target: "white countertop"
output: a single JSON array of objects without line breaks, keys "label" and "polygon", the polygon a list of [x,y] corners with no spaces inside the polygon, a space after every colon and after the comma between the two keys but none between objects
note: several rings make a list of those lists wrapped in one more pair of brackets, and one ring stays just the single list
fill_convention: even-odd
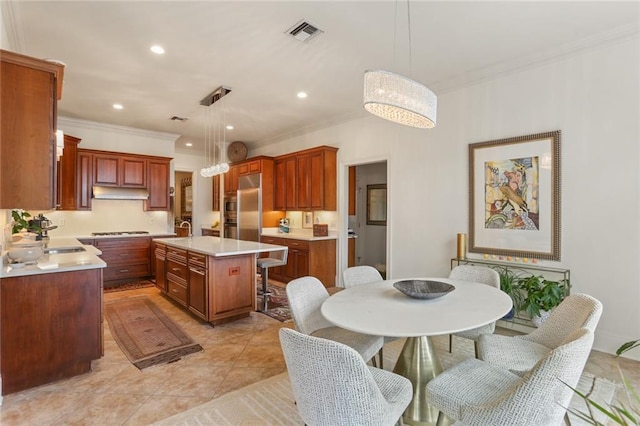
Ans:
[{"label": "white countertop", "polygon": [[209,236],[195,236],[190,238],[185,237],[181,238],[166,238],[154,239],[154,241],[164,243],[170,246],[197,252],[211,256],[218,257],[279,251],[288,250],[286,246],[275,245],[256,242]]},{"label": "white countertop", "polygon": [[102,253],[97,249],[90,245],[82,245],[76,238],[66,237],[52,237],[47,241],[45,241],[44,247],[49,249],[64,248],[72,248],[83,247],[85,251],[72,253],[50,254],[46,254],[36,262],[27,263],[25,267],[15,268],[8,264],[9,259],[5,252],[2,256],[2,267],[0,270],[0,278],[6,278],[22,276],[74,271],[79,270],[102,268],[107,266],[105,262],[97,256]]},{"label": "white countertop", "polygon": [[[106,235],[76,235],[71,238],[80,239],[98,239],[121,238],[125,238],[146,237],[150,237],[152,238],[160,236],[167,237],[165,236],[177,235],[173,232],[164,232],[162,233],[135,234]],[[64,236],[59,238],[65,238]],[[108,230],[104,232],[109,232]]]},{"label": "white countertop", "polygon": [[336,231],[329,231],[327,236],[313,236],[313,229],[300,229],[296,228],[290,229],[290,233],[282,233],[278,232],[278,228],[263,228],[261,236],[283,238],[310,241],[325,240],[338,239]]}]

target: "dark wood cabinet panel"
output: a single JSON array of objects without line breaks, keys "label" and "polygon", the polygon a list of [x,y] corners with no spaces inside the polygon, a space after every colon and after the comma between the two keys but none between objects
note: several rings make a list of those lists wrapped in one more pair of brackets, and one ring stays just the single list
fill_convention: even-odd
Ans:
[{"label": "dark wood cabinet panel", "polygon": [[310,169],[310,159],[309,155],[301,155],[296,157],[297,165],[296,187],[297,189],[297,204],[296,208],[300,210],[308,210],[311,208],[310,177],[311,170]]},{"label": "dark wood cabinet panel", "polygon": [[220,188],[220,175],[217,175],[212,177],[212,211],[220,211],[220,199],[221,195]]},{"label": "dark wood cabinet panel", "polygon": [[32,210],[52,210],[56,204],[56,134],[57,100],[61,96],[63,66],[49,62],[2,50],[0,54],[1,65],[0,74],[0,111],[2,111],[0,147],[0,209],[22,208]]},{"label": "dark wood cabinet panel", "polygon": [[0,290],[0,316],[1,322],[0,373],[2,377],[2,394],[4,395],[91,371],[91,360],[100,358],[103,353],[102,314],[102,280],[101,269],[87,270],[8,278],[3,278]]},{"label": "dark wood cabinet panel", "polygon": [[280,210],[322,210],[335,211],[337,207],[337,148],[323,146],[279,157],[275,161],[275,209]]},{"label": "dark wood cabinet panel", "polygon": [[206,256],[202,254],[189,252],[188,255],[188,270],[189,275],[187,288],[188,288],[188,309],[197,316],[206,320],[208,312],[208,299],[207,284],[208,280]]},{"label": "dark wood cabinet panel", "polygon": [[81,139],[65,134],[64,137],[64,145],[63,154],[58,162],[57,179],[57,199],[56,208],[59,210],[77,210],[77,181],[76,177],[77,169],[77,155],[78,145]]},{"label": "dark wood cabinet panel", "polygon": [[[123,156],[119,158],[120,164],[120,186],[128,187],[147,188],[147,173],[146,171],[147,163],[146,159],[138,157],[127,157]],[[168,189],[168,183],[167,185],[167,191]]]},{"label": "dark wood cabinet panel", "polygon": [[108,154],[93,154],[93,185],[110,186],[119,186],[120,181],[119,178],[119,156]]},{"label": "dark wood cabinet panel", "polygon": [[108,264],[104,271],[104,283],[105,287],[109,287],[114,286],[123,281],[150,276],[151,272],[150,263],[150,237],[129,237],[127,238],[117,238],[95,239],[93,245],[102,252],[101,258]]},{"label": "dark wood cabinet panel", "polygon": [[296,278],[311,275],[316,277],[327,287],[335,286],[336,264],[336,239],[306,241],[288,238],[274,237],[261,237],[261,242],[268,244],[282,245],[288,247],[288,255],[287,264],[281,267],[269,268],[269,277],[274,280],[281,281],[286,283]]},{"label": "dark wood cabinet panel", "polygon": [[154,253],[154,262],[155,266],[151,274],[155,276],[155,284],[157,288],[164,292],[168,291],[167,290],[166,273],[166,245],[159,243],[154,243],[153,240],[151,244],[155,246]]},{"label": "dark wood cabinet panel", "polygon": [[148,175],[147,184],[149,194],[149,198],[144,203],[144,211],[166,211],[170,209],[170,195],[169,191],[170,181],[170,160],[153,160],[149,159],[147,163],[147,171]]},{"label": "dark wood cabinet panel", "polygon": [[225,194],[235,194],[238,189],[239,167],[235,165],[231,165],[229,170],[224,176],[224,186]]},{"label": "dark wood cabinet panel", "polygon": [[77,201],[76,206],[77,210],[91,210],[92,205],[93,165],[93,154],[78,149],[77,158],[77,170],[76,175]]},{"label": "dark wood cabinet panel", "polygon": [[348,169],[348,215],[356,215],[356,167],[351,165]]},{"label": "dark wood cabinet panel", "polygon": [[295,157],[291,157],[284,160],[285,201],[285,210],[297,210],[298,206],[298,202],[297,197],[298,193],[297,184],[297,161]]}]

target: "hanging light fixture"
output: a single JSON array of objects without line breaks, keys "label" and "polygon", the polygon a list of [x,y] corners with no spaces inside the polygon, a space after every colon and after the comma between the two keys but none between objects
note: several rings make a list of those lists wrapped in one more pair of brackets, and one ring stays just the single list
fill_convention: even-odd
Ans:
[{"label": "hanging light fixture", "polygon": [[[366,70],[364,76],[364,88],[363,105],[366,110],[379,117],[408,126],[420,128],[432,128],[436,126],[437,97],[431,90],[424,85],[404,76],[387,71],[379,70]],[[409,41],[409,64],[411,69],[411,30],[409,1],[407,1],[407,14]],[[394,39],[394,62],[395,60],[395,37]]]},{"label": "hanging light fixture", "polygon": [[216,102],[221,100],[224,96],[231,92],[231,89],[221,86],[201,100],[200,104],[206,107],[205,112],[205,167],[201,169],[200,174],[204,177],[212,177],[216,175],[228,172],[230,168],[228,164],[222,160],[226,133],[225,126],[226,112],[221,105],[218,109],[218,117],[214,116],[210,107]]}]

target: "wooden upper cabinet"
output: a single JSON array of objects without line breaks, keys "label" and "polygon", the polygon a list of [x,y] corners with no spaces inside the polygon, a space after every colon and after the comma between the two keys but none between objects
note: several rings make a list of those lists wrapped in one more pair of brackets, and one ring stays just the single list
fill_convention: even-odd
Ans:
[{"label": "wooden upper cabinet", "polygon": [[57,201],[56,208],[59,210],[76,210],[77,202],[77,181],[76,177],[77,169],[77,155],[78,145],[81,139],[65,134],[64,137],[64,145],[63,154],[58,161],[57,180]]},{"label": "wooden upper cabinet", "polygon": [[[147,165],[147,161],[145,158],[137,157],[123,157],[120,158],[121,173],[120,180],[120,185],[124,187],[136,187],[143,188],[147,187],[147,173],[146,169]],[[166,186],[167,198],[168,196],[168,182]]]},{"label": "wooden upper cabinet", "polygon": [[141,188],[146,188],[147,177],[146,166],[146,158],[143,156],[124,156],[120,154],[96,153],[94,156],[94,175],[93,184],[100,186],[111,186]]},{"label": "wooden upper cabinet", "polygon": [[235,165],[231,165],[229,170],[224,176],[224,186],[225,194],[235,194],[238,189],[239,166]]},{"label": "wooden upper cabinet", "polygon": [[79,149],[77,153],[76,185],[77,195],[76,210],[91,210],[92,205],[93,165],[93,155],[85,150]]},{"label": "wooden upper cabinet", "polygon": [[0,110],[2,111],[0,147],[0,209],[9,209],[20,208],[32,210],[49,210],[54,208],[56,203],[56,134],[57,100],[61,95],[64,66],[7,51],[0,50],[1,65],[0,74]]},{"label": "wooden upper cabinet", "polygon": [[220,211],[220,175],[217,175],[212,177],[212,211]]},{"label": "wooden upper cabinet", "polygon": [[322,210],[335,211],[337,207],[337,148],[324,146],[278,157],[275,162],[275,188],[276,210]]},{"label": "wooden upper cabinet", "polygon": [[[355,215],[356,213],[356,166],[350,166],[348,170],[348,215]],[[348,266],[353,266],[352,264]]]},{"label": "wooden upper cabinet", "polygon": [[146,165],[148,177],[147,177],[149,197],[144,203],[144,211],[166,211],[170,210],[170,159],[148,159]]}]

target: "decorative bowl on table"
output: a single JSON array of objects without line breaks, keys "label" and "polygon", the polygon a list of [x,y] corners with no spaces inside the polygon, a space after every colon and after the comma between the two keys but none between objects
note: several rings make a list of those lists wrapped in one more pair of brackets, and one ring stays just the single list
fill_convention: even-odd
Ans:
[{"label": "decorative bowl on table", "polygon": [[393,286],[398,290],[409,297],[421,299],[432,299],[444,296],[455,289],[453,285],[439,281],[427,280],[402,280],[394,283]]}]

